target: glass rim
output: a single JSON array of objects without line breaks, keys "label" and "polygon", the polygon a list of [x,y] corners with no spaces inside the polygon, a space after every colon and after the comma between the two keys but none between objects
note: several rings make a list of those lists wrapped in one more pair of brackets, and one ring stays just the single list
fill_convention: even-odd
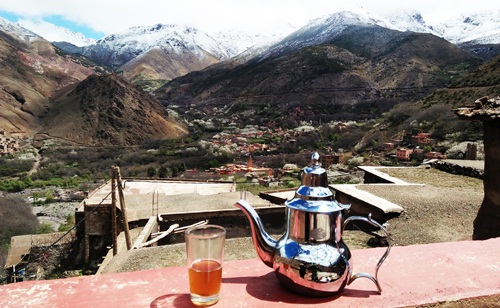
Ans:
[{"label": "glass rim", "polygon": [[[185,235],[190,237],[197,238],[205,238],[209,239],[210,238],[214,238],[227,235],[226,234],[226,229],[223,227],[219,225],[211,224],[208,224],[204,225],[200,225],[189,228],[185,231]],[[205,229],[215,229],[222,232],[213,233],[213,234],[204,235],[193,233],[193,231],[203,230],[207,230]]]}]

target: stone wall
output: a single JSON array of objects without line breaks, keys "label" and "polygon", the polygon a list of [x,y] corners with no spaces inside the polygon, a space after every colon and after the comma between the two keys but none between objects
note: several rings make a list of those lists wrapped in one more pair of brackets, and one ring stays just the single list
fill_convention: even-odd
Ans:
[{"label": "stone wall", "polygon": [[484,175],[484,170],[479,169],[468,166],[464,166],[443,161],[438,161],[431,164],[433,168],[449,173],[459,175],[467,176],[476,178],[483,179]]}]

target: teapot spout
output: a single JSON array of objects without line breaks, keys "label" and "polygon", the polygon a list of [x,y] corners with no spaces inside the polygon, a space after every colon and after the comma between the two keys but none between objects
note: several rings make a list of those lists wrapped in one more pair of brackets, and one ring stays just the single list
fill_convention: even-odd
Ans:
[{"label": "teapot spout", "polygon": [[273,260],[275,252],[277,241],[268,235],[264,228],[261,220],[259,216],[255,210],[246,200],[240,200],[234,205],[242,210],[250,222],[253,242],[255,248],[258,256],[266,265],[272,268],[273,266]]}]

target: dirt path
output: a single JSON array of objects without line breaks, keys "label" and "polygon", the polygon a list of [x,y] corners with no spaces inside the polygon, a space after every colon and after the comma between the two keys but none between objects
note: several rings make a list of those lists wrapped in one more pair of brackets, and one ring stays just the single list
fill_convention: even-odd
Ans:
[{"label": "dirt path", "polygon": [[34,151],[35,155],[35,158],[34,163],[32,167],[28,172],[28,175],[32,175],[36,173],[40,165],[42,157],[39,152],[40,151]]}]

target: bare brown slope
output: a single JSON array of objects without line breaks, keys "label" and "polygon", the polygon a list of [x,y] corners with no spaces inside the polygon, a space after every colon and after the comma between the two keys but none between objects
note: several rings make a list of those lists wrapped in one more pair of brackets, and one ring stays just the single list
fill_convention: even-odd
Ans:
[{"label": "bare brown slope", "polygon": [[158,101],[152,96],[142,91],[116,75],[100,76],[93,75],[82,82],[66,95],[54,102],[53,107],[45,116],[43,129],[39,132],[80,144],[87,145],[118,145],[122,146],[137,145],[141,142],[146,140],[176,138],[187,134],[186,128],[174,119],[169,117]]},{"label": "bare brown slope", "polygon": [[125,78],[131,82],[135,82],[141,80],[169,80],[186,74],[192,71],[196,71],[201,70],[210,65],[219,62],[214,56],[206,52],[202,59],[191,53],[187,53],[178,54],[171,50],[156,48],[158,49],[152,49],[128,62],[120,68]]},{"label": "bare brown slope", "polygon": [[58,54],[55,47],[43,39],[37,39],[28,43],[20,39],[0,31],[0,130],[11,132],[23,132],[30,133],[36,131],[38,127],[38,117],[45,111],[50,98],[66,86],[79,82],[94,73],[93,68],[84,66],[76,62],[73,57]]}]

